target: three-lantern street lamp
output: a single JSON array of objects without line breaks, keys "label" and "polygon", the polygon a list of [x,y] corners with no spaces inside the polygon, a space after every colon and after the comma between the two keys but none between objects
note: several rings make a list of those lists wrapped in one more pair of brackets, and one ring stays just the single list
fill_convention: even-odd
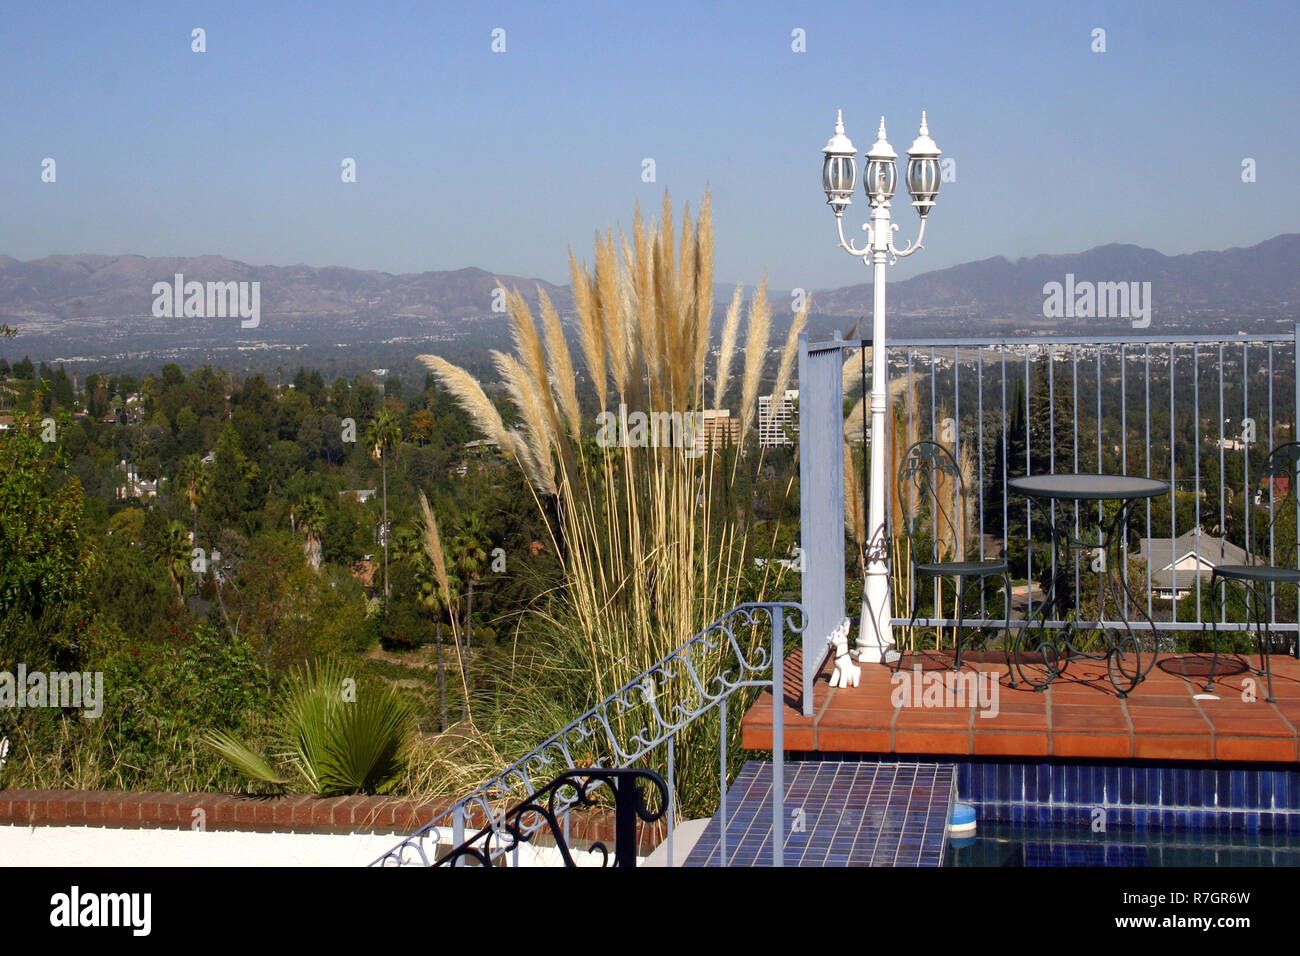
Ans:
[{"label": "three-lantern street lamp", "polygon": [[939,149],[930,135],[923,111],[918,137],[908,151],[906,186],[922,222],[916,241],[899,250],[894,246],[889,204],[896,188],[896,153],[887,141],[883,116],[876,141],[865,155],[864,188],[871,206],[867,245],[861,249],[845,239],[842,213],[852,200],[857,174],[854,146],[846,135],[840,110],[833,135],[824,148],[823,187],[835,215],[841,249],[873,266],[873,299],[870,492],[862,621],[855,647],[859,661],[882,661],[887,653],[899,651],[890,626],[892,615],[886,531],[886,433],[887,387],[885,321],[886,266],[921,249],[928,215],[935,203],[940,184]]}]

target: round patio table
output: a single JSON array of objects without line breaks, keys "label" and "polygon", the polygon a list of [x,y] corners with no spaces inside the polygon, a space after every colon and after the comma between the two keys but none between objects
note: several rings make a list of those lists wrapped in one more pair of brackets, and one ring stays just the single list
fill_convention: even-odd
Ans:
[{"label": "round patio table", "polygon": [[[1041,690],[1066,671],[1072,657],[1106,661],[1108,678],[1122,699],[1143,681],[1156,661],[1154,653],[1144,670],[1139,645],[1129,620],[1130,605],[1154,628],[1150,617],[1129,588],[1124,572],[1123,543],[1128,510],[1133,503],[1169,493],[1168,481],[1134,476],[1094,474],[1051,474],[1009,479],[1007,488],[1041,505],[1054,543],[1054,559],[1049,591],[1016,638],[1014,667],[1023,680],[1036,690]],[[1092,571],[1099,576],[1097,622],[1079,622],[1073,584],[1082,577],[1072,568],[1071,554],[1094,552]],[[1108,517],[1080,505],[1085,502],[1119,502],[1119,507]],[[1106,625],[1107,598],[1113,602],[1119,629]],[[1041,660],[1041,665],[1027,661],[1027,645]],[[1056,503],[1064,503],[1065,521],[1056,515]],[[1100,653],[1089,650],[1100,645]]]}]

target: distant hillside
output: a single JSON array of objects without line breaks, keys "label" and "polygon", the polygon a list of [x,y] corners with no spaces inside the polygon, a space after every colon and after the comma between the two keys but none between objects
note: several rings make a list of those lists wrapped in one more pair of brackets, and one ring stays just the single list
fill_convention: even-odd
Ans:
[{"label": "distant hillside", "polygon": [[[1219,310],[1236,314],[1270,313],[1300,307],[1300,234],[1285,234],[1248,248],[1170,256],[1137,245],[1107,244],[1078,254],[1037,256],[1013,261],[1000,257],[955,266],[888,284],[889,309],[892,314],[917,316],[945,314],[981,319],[1042,317],[1045,283],[1064,282],[1066,274],[1074,274],[1076,281],[1107,282],[1132,281],[1151,282],[1154,316]],[[814,309],[821,314],[851,316],[871,313],[872,285],[867,283],[813,293]]]},{"label": "distant hillside", "polygon": [[[18,327],[20,335],[6,348],[89,356],[151,349],[262,343],[324,345],[498,336],[495,324],[504,318],[492,309],[498,275],[476,268],[402,275],[337,267],[255,266],[222,257],[146,258],[139,256],[57,255],[27,262],[0,255],[0,320]],[[938,270],[889,284],[890,316],[894,330],[944,334],[1080,327],[1043,318],[1044,286],[1073,274],[1077,282],[1151,282],[1153,328],[1216,327],[1246,318],[1271,320],[1300,316],[1300,234],[1286,234],[1248,248],[1170,256],[1134,245],[1111,244],[1071,255],[1042,255],[1014,261],[999,257]],[[154,282],[171,282],[177,272],[188,281],[260,281],[261,321],[257,328],[243,329],[229,319],[162,319],[151,316]],[[845,329],[872,310],[870,283],[813,292],[814,330]],[[544,288],[562,314],[572,310],[570,289],[527,277],[500,275],[535,304],[537,286]],[[784,334],[790,310],[777,308],[774,334]],[[718,301],[728,302],[732,289],[718,285]],[[722,307],[714,311],[715,327],[722,322]]]},{"label": "distant hillside", "polygon": [[538,280],[492,273],[476,268],[402,275],[335,267],[313,268],[305,265],[259,267],[217,256],[186,258],[147,258],[139,256],[58,255],[28,262],[0,256],[0,316],[17,319],[28,329],[33,318],[47,331],[51,320],[96,317],[151,317],[153,282],[170,281],[179,272],[189,281],[260,281],[262,317],[393,318],[448,320],[492,314],[492,294],[498,278],[535,301],[537,285],[543,287],[562,311],[572,307],[568,289]]}]

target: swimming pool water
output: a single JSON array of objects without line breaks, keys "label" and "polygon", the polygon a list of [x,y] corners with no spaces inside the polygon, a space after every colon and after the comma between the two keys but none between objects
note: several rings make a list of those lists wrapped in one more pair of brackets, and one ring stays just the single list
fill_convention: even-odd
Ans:
[{"label": "swimming pool water", "polygon": [[998,867],[1061,866],[1081,867],[1300,866],[1300,839],[1272,834],[1138,831],[1113,828],[1105,833],[1097,833],[1086,827],[1032,827],[990,823],[980,825],[973,838],[955,840],[950,836],[943,866],[965,867],[992,866]]}]

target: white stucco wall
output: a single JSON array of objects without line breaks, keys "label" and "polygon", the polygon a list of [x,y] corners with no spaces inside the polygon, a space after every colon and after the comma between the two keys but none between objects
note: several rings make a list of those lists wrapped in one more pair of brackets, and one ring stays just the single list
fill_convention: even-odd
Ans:
[{"label": "white stucco wall", "polygon": [[[246,867],[285,866],[366,866],[401,841],[401,836],[364,834],[336,835],[84,827],[42,827],[0,826],[0,866],[11,865],[79,867],[92,866],[223,866]],[[525,846],[519,854],[520,866],[556,866],[561,861],[553,848]],[[578,851],[573,854],[579,865],[599,865],[599,856]]]},{"label": "white stucco wall", "polygon": [[336,835],[119,828],[0,826],[0,865],[61,866],[363,866],[371,862],[401,840],[399,836],[366,834]]}]

